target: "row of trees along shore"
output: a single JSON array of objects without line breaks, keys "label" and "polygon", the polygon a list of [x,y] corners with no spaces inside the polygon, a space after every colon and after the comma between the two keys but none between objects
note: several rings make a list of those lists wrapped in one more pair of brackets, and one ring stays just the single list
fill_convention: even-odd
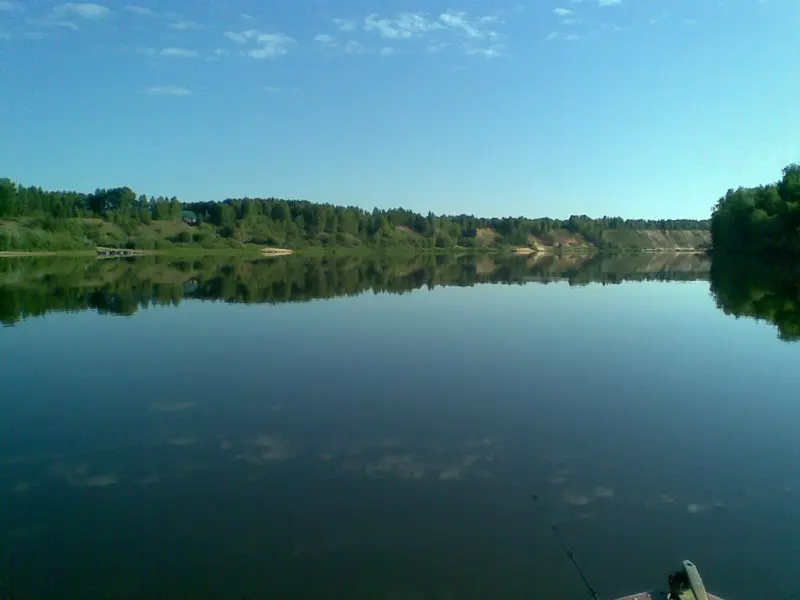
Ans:
[{"label": "row of trees along shore", "polygon": [[[679,219],[625,219],[618,217],[591,218],[584,215],[574,215],[566,219],[510,217],[502,218],[482,218],[471,215],[423,215],[403,208],[366,210],[357,207],[272,198],[227,199],[221,202],[182,202],[177,198],[139,196],[130,188],[99,189],[89,194],[70,191],[47,191],[37,187],[25,187],[7,179],[0,179],[0,220],[13,220],[41,233],[26,242],[12,227],[0,227],[0,250],[40,249],[32,246],[46,244],[48,237],[62,235],[58,243],[64,244],[71,239],[76,246],[105,245],[151,249],[161,244],[232,245],[248,243],[295,248],[319,246],[386,246],[401,245],[444,248],[489,245],[523,245],[530,242],[531,236],[544,237],[558,229],[579,235],[599,247],[614,246],[603,241],[602,232],[608,230],[708,230],[709,220]],[[194,227],[174,231],[169,238],[160,239],[152,233],[159,222],[179,222],[188,216]],[[487,242],[481,235],[488,230],[492,238]],[[101,222],[112,224],[113,228],[103,227]]]},{"label": "row of trees along shore", "polygon": [[715,251],[727,253],[758,253],[783,254],[800,252],[800,164],[792,164],[783,169],[782,177],[778,182],[751,188],[729,189],[725,196],[719,200],[713,210],[711,221],[712,244]]}]

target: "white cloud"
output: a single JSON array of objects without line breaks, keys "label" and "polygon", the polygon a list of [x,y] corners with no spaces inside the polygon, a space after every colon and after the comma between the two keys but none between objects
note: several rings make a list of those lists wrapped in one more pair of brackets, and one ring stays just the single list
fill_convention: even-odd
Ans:
[{"label": "white cloud", "polygon": [[326,34],[319,34],[314,37],[314,41],[321,43],[325,45],[335,45],[335,39],[333,36]]},{"label": "white cloud", "polygon": [[358,25],[356,21],[351,19],[345,19],[335,18],[331,20],[337,26],[339,30],[347,32],[354,31],[357,29]]},{"label": "white cloud", "polygon": [[566,19],[562,19],[561,22],[562,25],[568,25],[566,26],[576,25],[580,23],[580,21],[576,19],[568,18]]},{"label": "white cloud", "polygon": [[274,58],[288,53],[290,47],[297,43],[294,39],[282,33],[264,33],[258,30],[251,29],[246,31],[238,32],[228,31],[224,33],[227,38],[239,44],[243,44],[252,43],[259,46],[248,51],[247,54],[256,59]]},{"label": "white cloud", "polygon": [[56,6],[53,10],[54,14],[59,15],[74,14],[87,19],[100,19],[106,17],[111,13],[110,9],[105,6],[93,3],[79,3],[70,2]]},{"label": "white cloud", "polygon": [[9,11],[7,12],[16,11],[22,11],[23,7],[20,3],[13,0],[0,0],[0,11]]},{"label": "white cloud", "polygon": [[466,47],[465,50],[467,54],[475,56],[482,56],[488,58],[498,58],[503,56],[503,52],[499,48],[493,47],[479,48],[481,47]]},{"label": "white cloud", "polygon": [[558,32],[554,31],[552,31],[545,37],[545,41],[550,41],[557,38],[559,36]]},{"label": "white cloud", "polygon": [[597,0],[598,6],[604,7],[605,6],[615,6],[621,4],[621,0]]},{"label": "white cloud", "polygon": [[223,48],[217,48],[212,52],[217,56],[225,56],[229,54],[228,50]]},{"label": "white cloud", "polygon": [[275,86],[264,86],[264,90],[271,93],[277,93],[282,91],[283,90],[279,87]]},{"label": "white cloud", "polygon": [[554,8],[552,12],[556,15],[559,16],[566,16],[574,14],[574,10],[567,8]]},{"label": "white cloud", "polygon": [[191,95],[192,93],[189,89],[178,86],[171,85],[169,86],[155,86],[144,89],[143,92],[149,95],[158,95],[181,96]]},{"label": "white cloud", "polygon": [[[242,44],[246,44],[248,37],[246,32],[241,32],[241,33],[230,31],[225,31],[224,36],[237,43]],[[255,34],[255,30],[250,30],[253,31]]]},{"label": "white cloud", "polygon": [[199,29],[203,26],[193,21],[175,21],[177,22],[170,23],[169,26],[172,29],[184,31],[187,30],[194,30]]},{"label": "white cloud", "polygon": [[251,15],[247,14],[243,14],[241,15],[242,19],[249,21],[253,21],[254,19],[255,18]]},{"label": "white cloud", "polygon": [[169,47],[161,50],[159,54],[163,56],[175,57],[184,58],[193,58],[199,56],[197,51],[174,47]]},{"label": "white cloud", "polygon": [[[466,54],[489,57],[497,57],[503,55],[504,51],[500,43],[502,37],[495,26],[504,22],[499,15],[473,16],[463,11],[448,11],[433,16],[423,12],[404,12],[391,17],[383,17],[376,13],[371,13],[364,18],[361,28],[366,32],[374,34],[386,40],[425,40],[424,48],[430,51],[437,51],[452,45],[459,37],[466,41],[460,46]],[[366,48],[359,43],[350,42],[340,46],[333,36],[323,33],[314,37],[315,41],[331,48],[340,48],[346,52],[355,53],[363,53]],[[357,25],[355,21],[348,19],[333,19],[333,23],[342,31],[353,31]],[[383,46],[372,50],[383,55],[393,54],[397,50],[393,47]]]},{"label": "white cloud", "polygon": [[154,10],[150,8],[137,5],[126,5],[123,9],[139,16],[152,17],[158,16]]},{"label": "white cloud", "polygon": [[465,13],[461,12],[451,12],[449,13],[442,13],[439,17],[440,21],[449,27],[462,30],[467,36],[476,38],[488,36],[493,38],[494,32],[490,31],[486,32],[480,29],[481,20],[470,23]]},{"label": "white cloud", "polygon": [[379,19],[377,14],[374,13],[369,15],[365,18],[363,27],[365,31],[372,32],[377,32],[382,37],[389,39],[403,39],[421,36],[426,33],[436,29],[441,29],[442,25],[438,22],[429,20],[424,13],[414,12],[416,13],[403,13],[394,19]]},{"label": "white cloud", "polygon": [[262,46],[255,50],[250,51],[250,55],[255,58],[271,58],[286,54],[290,46],[296,43],[294,39],[284,34],[279,33],[277,34],[262,34],[257,37],[256,42]]},{"label": "white cloud", "polygon": [[11,35],[6,32],[0,32],[0,40],[7,41],[11,39]]}]

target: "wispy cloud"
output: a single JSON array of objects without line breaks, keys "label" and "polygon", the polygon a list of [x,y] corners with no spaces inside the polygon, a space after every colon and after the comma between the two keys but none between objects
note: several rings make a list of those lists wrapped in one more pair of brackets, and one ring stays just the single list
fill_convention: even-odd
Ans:
[{"label": "wispy cloud", "polygon": [[470,55],[475,56],[482,56],[488,58],[498,58],[503,56],[504,52],[500,48],[490,47],[473,47],[465,46],[465,52]]},{"label": "wispy cloud", "polygon": [[13,0],[0,0],[0,11],[5,11],[9,12],[16,11],[22,11],[23,9],[22,4]]},{"label": "wispy cloud", "polygon": [[567,34],[563,34],[557,31],[552,31],[543,39],[546,41],[550,41],[558,39],[568,41],[574,41],[580,39],[579,35],[573,33]]},{"label": "wispy cloud", "polygon": [[193,94],[188,88],[172,85],[166,86],[154,86],[143,89],[144,94],[153,95],[182,96],[187,96]]},{"label": "wispy cloud", "polygon": [[[69,29],[75,31],[79,29],[78,25],[74,22],[63,18],[58,18],[53,15],[47,16],[49,17],[32,19],[28,22],[33,25],[46,28],[60,28]],[[39,37],[35,39],[42,39]]]},{"label": "wispy cloud", "polygon": [[87,21],[100,21],[111,15],[111,10],[105,6],[93,3],[82,3],[68,2],[53,7],[49,14],[43,17],[32,19],[29,22],[34,25],[46,28],[63,28],[78,31],[79,27],[72,17],[78,17]]},{"label": "wispy cloud", "polygon": [[401,14],[395,18],[379,18],[376,13],[368,15],[364,20],[363,29],[369,32],[376,32],[382,37],[389,39],[404,39],[421,36],[430,31],[436,29],[440,29],[444,26],[436,21],[429,20],[424,13],[414,13],[408,12]]},{"label": "wispy cloud", "polygon": [[294,39],[282,33],[266,33],[253,29],[239,32],[229,31],[224,32],[224,36],[236,43],[243,45],[251,44],[257,46],[247,51],[248,55],[254,58],[259,59],[275,58],[287,54],[289,50],[296,42]]},{"label": "wispy cloud", "polygon": [[275,86],[265,86],[263,87],[264,91],[272,93],[278,93],[282,91],[282,88]]},{"label": "wispy cloud", "polygon": [[250,37],[258,34],[257,30],[250,30],[246,32],[241,32],[225,31],[224,36],[233,41],[240,44],[245,44]]},{"label": "wispy cloud", "polygon": [[154,10],[150,8],[137,5],[127,5],[123,7],[125,10],[139,16],[150,17],[155,17],[159,15]]},{"label": "wispy cloud", "polygon": [[358,22],[352,19],[348,19],[334,18],[332,20],[339,30],[345,32],[355,31],[358,27]]},{"label": "wispy cloud", "polygon": [[[390,17],[372,13],[367,15],[360,24],[355,20],[347,18],[332,19],[333,23],[340,32],[354,32],[360,29],[368,34],[374,35],[385,40],[408,43],[414,40],[425,40],[424,48],[434,51],[453,46],[453,42],[461,38],[462,42],[459,46],[467,54],[488,57],[496,57],[505,54],[505,48],[500,42],[501,36],[496,27],[504,22],[498,15],[474,16],[462,11],[451,11],[433,15],[423,12],[402,12]],[[326,33],[320,33],[314,40],[330,48],[338,48],[349,53],[360,53],[363,49],[358,40],[341,45],[334,37]],[[396,52],[395,46],[378,46],[377,53],[381,55],[390,55]]]},{"label": "wispy cloud", "polygon": [[616,6],[621,4],[622,0],[597,0],[598,6],[604,7],[607,6]]},{"label": "wispy cloud", "polygon": [[567,8],[554,8],[552,12],[556,15],[559,16],[566,16],[574,14],[574,10]]},{"label": "wispy cloud", "polygon": [[191,30],[195,30],[203,28],[201,25],[193,21],[181,20],[169,24],[169,28],[182,31]]},{"label": "wispy cloud", "polygon": [[328,34],[319,34],[314,37],[314,41],[327,46],[336,46],[336,41],[334,37]]},{"label": "wispy cloud", "polygon": [[90,19],[101,19],[110,15],[111,11],[108,7],[93,3],[82,3],[68,2],[54,7],[53,13],[57,15],[77,15],[83,18]]},{"label": "wispy cloud", "polygon": [[494,30],[485,26],[488,23],[493,22],[490,17],[482,17],[475,19],[470,19],[465,12],[446,12],[439,15],[439,20],[447,26],[462,31],[468,38],[494,38],[498,37],[498,33]]},{"label": "wispy cloud", "polygon": [[355,40],[349,40],[341,44],[333,36],[326,34],[319,34],[314,37],[315,42],[331,50],[337,50],[349,55],[358,55],[373,54],[376,50],[359,41]]},{"label": "wispy cloud", "polygon": [[197,51],[182,48],[174,47],[168,47],[163,49],[158,53],[162,56],[174,57],[183,58],[195,58],[199,55]]}]

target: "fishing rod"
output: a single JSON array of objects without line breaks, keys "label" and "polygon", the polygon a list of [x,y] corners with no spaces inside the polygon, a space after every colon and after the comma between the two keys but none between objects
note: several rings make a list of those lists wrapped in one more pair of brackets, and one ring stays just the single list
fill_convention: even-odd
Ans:
[{"label": "fishing rod", "polygon": [[[600,600],[599,596],[591,584],[575,558],[574,554],[564,540],[554,523],[550,523],[549,526],[564,549],[568,558],[574,566],[581,578],[588,591],[589,595],[595,600]],[[533,501],[539,506],[541,512],[545,512],[544,508],[539,502],[538,495],[534,494],[532,497]]]}]

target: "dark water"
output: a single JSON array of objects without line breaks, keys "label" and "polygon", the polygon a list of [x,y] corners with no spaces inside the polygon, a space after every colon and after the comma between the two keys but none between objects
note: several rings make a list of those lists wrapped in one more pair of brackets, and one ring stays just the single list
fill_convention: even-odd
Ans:
[{"label": "dark water", "polygon": [[[799,279],[773,270],[747,270],[690,256],[624,256],[502,261],[446,258],[237,261],[222,259],[107,261],[0,260],[0,357],[0,599],[164,598],[397,599],[582,598],[586,592],[545,523],[556,520],[602,598],[658,586],[683,557],[696,561],[710,589],[729,600],[799,598],[800,532],[800,346],[796,344]],[[547,517],[532,503],[538,493]]]}]

